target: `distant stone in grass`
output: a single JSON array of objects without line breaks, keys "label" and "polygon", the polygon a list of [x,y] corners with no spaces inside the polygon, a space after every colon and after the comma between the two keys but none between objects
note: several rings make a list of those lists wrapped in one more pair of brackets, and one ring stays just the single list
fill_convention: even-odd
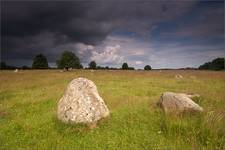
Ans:
[{"label": "distant stone in grass", "polygon": [[109,111],[102,98],[99,96],[96,85],[91,81],[87,79],[83,78],[78,78],[73,80],[69,83],[69,84],[63,96],[60,100],[58,104],[58,119],[64,122],[81,123],[94,123],[101,119],[102,118],[106,117],[109,115]]},{"label": "distant stone in grass", "polygon": [[196,80],[198,78],[195,76],[191,76],[189,77],[193,80]]},{"label": "distant stone in grass", "polygon": [[18,71],[18,69],[15,69],[14,72],[17,73]]},{"label": "distant stone in grass", "polygon": [[184,77],[182,75],[178,74],[176,74],[175,77],[177,79],[182,79]]},{"label": "distant stone in grass", "polygon": [[159,104],[166,114],[179,114],[187,112],[202,112],[203,110],[203,108],[201,107],[193,101],[190,99],[193,97],[200,96],[198,95],[192,94],[176,93],[170,92],[166,92],[164,93],[163,93],[158,103]]}]

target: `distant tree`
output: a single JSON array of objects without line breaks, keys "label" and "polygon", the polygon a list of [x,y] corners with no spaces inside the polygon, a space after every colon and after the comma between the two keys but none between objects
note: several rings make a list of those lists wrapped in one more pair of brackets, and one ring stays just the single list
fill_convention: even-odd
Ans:
[{"label": "distant tree", "polygon": [[38,56],[37,54],[33,60],[32,68],[35,69],[47,69],[48,67],[48,63],[47,59],[44,55],[40,54]]},{"label": "distant tree", "polygon": [[61,56],[59,60],[57,60],[57,67],[60,69],[66,68],[68,71],[68,68],[74,68],[79,69],[83,68],[83,67],[80,62],[79,58],[73,53],[68,51],[64,51]]},{"label": "distant tree", "polygon": [[135,68],[133,67],[128,67],[128,70],[135,70]]},{"label": "distant tree", "polygon": [[[97,64],[96,63],[95,61],[91,61],[89,64],[89,69],[96,69]],[[97,68],[100,69],[100,66]]]},{"label": "distant tree", "polygon": [[224,70],[224,64],[225,60],[224,62],[225,59],[223,58],[217,58],[215,59],[211,62],[211,63],[209,67],[210,70]]},{"label": "distant tree", "polygon": [[204,63],[204,64],[199,66],[199,69],[202,70],[224,70],[225,68],[224,66],[225,60],[224,58],[217,58],[215,59],[211,62]]},{"label": "distant tree", "polygon": [[0,69],[6,69],[7,67],[5,62],[1,62],[0,67]]},{"label": "distant tree", "polygon": [[211,63],[212,62],[208,62],[204,63],[204,64],[199,66],[199,69],[202,70],[208,70]]},{"label": "distant tree", "polygon": [[97,66],[96,69],[102,70],[106,70],[108,68],[101,66]]},{"label": "distant tree", "polygon": [[98,66],[96,66],[96,70],[97,69],[99,70],[104,69],[104,67]]},{"label": "distant tree", "polygon": [[24,66],[21,67],[21,69],[26,70],[31,68],[29,67],[24,65]]},{"label": "distant tree", "polygon": [[129,68],[127,63],[123,63],[122,68],[124,70],[128,70]]},{"label": "distant tree", "polygon": [[7,65],[5,62],[1,62],[0,65],[0,69],[3,70],[8,70],[17,69],[19,67]]},{"label": "distant tree", "polygon": [[152,69],[150,65],[146,65],[144,68],[144,70],[151,70]]}]

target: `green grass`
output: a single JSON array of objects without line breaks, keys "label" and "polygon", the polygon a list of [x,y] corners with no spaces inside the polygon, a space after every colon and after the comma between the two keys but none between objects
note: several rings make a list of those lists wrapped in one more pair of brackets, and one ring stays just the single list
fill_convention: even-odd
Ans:
[{"label": "green grass", "polygon": [[[21,149],[51,149],[66,150],[70,149],[85,150],[117,149],[128,150],[149,150],[153,149],[157,150],[190,149],[223,149],[225,141],[224,132],[225,125],[224,120],[225,113],[224,110],[225,86],[224,72],[200,71],[152,71],[148,72],[144,71],[98,71],[78,70],[70,72],[61,72],[58,70],[45,70],[41,71],[19,71],[17,74],[12,71],[0,71],[0,149],[10,150]],[[75,125],[69,124],[64,124],[57,120],[56,114],[57,108],[57,104],[70,80],[78,77],[85,77],[95,82],[98,88],[99,93],[105,101],[111,113],[109,117],[100,121],[95,129],[91,129],[85,125],[79,124]],[[196,98],[193,100],[204,108],[204,112],[199,114],[180,116],[165,116],[161,109],[155,105],[160,96],[164,91],[196,93],[200,94],[201,98]],[[179,80],[174,78],[174,74],[181,74],[184,78]]]}]

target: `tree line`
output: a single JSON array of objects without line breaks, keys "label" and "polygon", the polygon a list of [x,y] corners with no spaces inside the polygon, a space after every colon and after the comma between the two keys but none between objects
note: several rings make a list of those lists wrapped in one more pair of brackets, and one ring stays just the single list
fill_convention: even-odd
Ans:
[{"label": "tree line", "polygon": [[[82,65],[79,58],[72,52],[68,51],[64,51],[57,61],[56,60],[57,68],[60,69],[64,69],[68,70],[70,68],[76,69],[80,69],[85,68]],[[48,64],[47,58],[42,54],[39,54],[35,56],[33,60],[32,67],[24,66],[21,67],[21,69],[48,69],[50,68]],[[217,58],[209,62],[207,62],[199,66],[198,69],[203,70],[224,70],[224,58]],[[97,65],[95,61],[91,61],[88,65],[88,66],[89,67],[84,69],[96,69],[109,70],[107,69],[114,70],[120,69],[125,70],[135,70],[135,68],[133,67],[128,66],[128,63],[124,62],[121,67],[121,68],[110,67],[106,66],[107,67],[97,66]],[[0,69],[15,69],[19,67],[10,66],[3,62],[1,62],[0,67]],[[142,69],[146,70],[150,70],[152,69],[150,65],[147,65]]]},{"label": "tree line", "polygon": [[225,60],[224,58],[217,58],[211,61],[212,62],[207,62],[201,65],[200,65],[198,69],[203,70],[217,70],[215,71],[220,70],[224,70],[225,68],[225,64],[224,66]]},{"label": "tree line", "polygon": [[[69,70],[70,68],[77,69],[83,69],[83,67],[81,63],[79,58],[72,52],[68,51],[64,51],[60,57],[56,62],[57,66],[58,69],[62,69]],[[31,68],[26,66],[21,67],[21,69],[48,69],[50,68],[48,64],[47,58],[42,54],[39,54],[35,56],[33,60],[32,66]],[[107,69],[114,70],[120,69],[125,70],[135,70],[135,68],[133,67],[129,67],[127,63],[123,63],[121,68],[110,67],[106,66],[107,67],[97,66],[97,65],[95,61],[91,61],[88,65],[88,68],[84,68],[87,69],[100,69],[109,70]],[[8,66],[3,62],[1,62],[1,69],[15,69],[18,67]],[[148,65],[143,68],[146,70],[151,70],[151,66],[149,65]]]}]

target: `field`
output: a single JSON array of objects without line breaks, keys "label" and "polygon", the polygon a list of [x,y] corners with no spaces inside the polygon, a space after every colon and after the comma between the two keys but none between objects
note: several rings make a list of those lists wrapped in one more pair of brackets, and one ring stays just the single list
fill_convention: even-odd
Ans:
[{"label": "field", "polygon": [[[158,150],[209,149],[209,150],[224,149],[224,145],[225,141],[224,132],[225,125],[224,120],[225,113],[224,109],[225,89],[225,76],[224,72],[203,71],[175,71],[171,70],[163,71],[104,71],[76,70],[68,72],[60,72],[60,70],[41,70],[33,71],[29,70],[16,73],[12,71],[0,71],[0,149],[8,150],[23,149],[35,149],[82,150],[112,150],[116,149],[129,150],[149,150],[153,149]],[[97,128],[91,129],[87,126],[79,124],[78,125],[64,124],[57,120],[56,115],[58,101],[61,97],[68,83],[73,79],[79,77],[85,77],[95,82],[98,88],[99,93],[106,103],[111,113],[111,116],[98,122]],[[164,91],[195,93],[200,94],[200,98],[195,98],[194,101],[204,108],[204,112],[201,114],[179,116],[165,116],[161,109],[155,105]],[[175,74],[181,74],[184,79],[174,79]]]}]

